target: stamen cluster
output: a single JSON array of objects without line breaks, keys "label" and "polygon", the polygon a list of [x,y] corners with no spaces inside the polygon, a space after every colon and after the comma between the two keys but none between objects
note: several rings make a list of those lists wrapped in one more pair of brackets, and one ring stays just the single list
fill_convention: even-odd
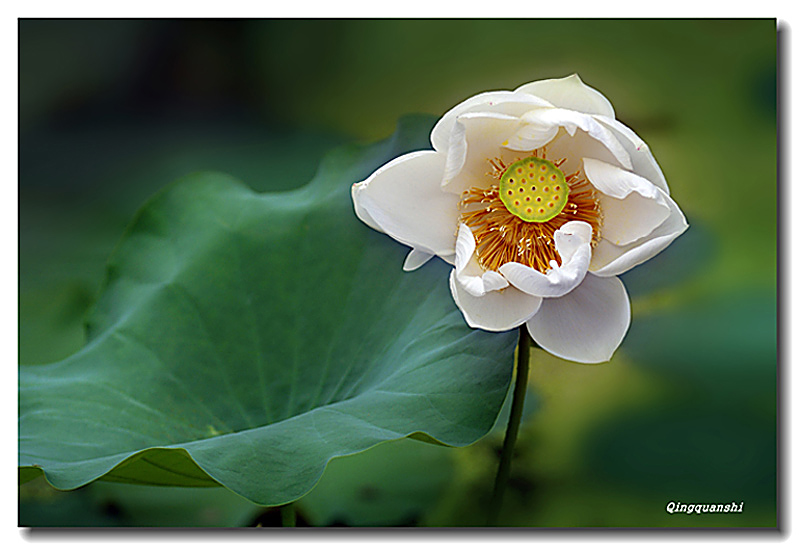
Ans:
[{"label": "stamen cluster", "polygon": [[[589,223],[592,228],[592,248],[600,238],[600,229],[602,225],[602,213],[594,188],[587,180],[581,168],[564,177],[569,189],[569,200],[561,212],[546,222],[526,221],[508,211],[500,196],[500,181],[508,165],[501,158],[489,159],[492,170],[487,174],[495,181],[485,188],[473,187],[464,192],[460,205],[463,211],[459,219],[470,227],[476,241],[476,252],[479,264],[483,269],[497,271],[499,267],[508,262],[518,262],[544,273],[552,267],[551,262],[561,263],[561,259],[555,247],[554,232],[567,222],[576,220]],[[546,160],[546,148],[540,148],[528,155]],[[552,163],[560,168],[567,160],[562,158]]]}]

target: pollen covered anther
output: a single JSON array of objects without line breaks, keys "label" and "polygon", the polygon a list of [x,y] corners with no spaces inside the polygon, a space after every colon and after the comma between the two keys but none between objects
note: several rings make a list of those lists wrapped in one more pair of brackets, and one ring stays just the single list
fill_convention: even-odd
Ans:
[{"label": "pollen covered anther", "polygon": [[[555,247],[554,234],[564,223],[575,220],[586,222],[592,227],[591,247],[595,246],[600,237],[603,216],[593,188],[586,179],[581,169],[566,175],[559,169],[567,159],[546,161],[546,150],[542,148],[531,152],[532,156],[507,165],[500,157],[489,160],[492,170],[486,175],[491,177],[486,187],[473,187],[463,193],[460,205],[462,210],[460,218],[471,230],[476,240],[476,256],[482,269],[497,271],[499,267],[508,262],[518,262],[544,273],[561,263],[561,259]],[[524,174],[528,182],[524,194],[519,194],[520,173],[516,172],[520,167],[531,172]],[[545,167],[545,185],[532,186],[533,181],[538,182]],[[544,219],[554,210],[554,215],[542,222],[527,220],[537,217]],[[507,182],[516,187],[501,187],[503,178],[508,175]],[[551,167],[555,167],[561,174],[562,180]],[[548,178],[553,174],[557,175],[556,182]],[[524,160],[528,166],[519,165]]]}]

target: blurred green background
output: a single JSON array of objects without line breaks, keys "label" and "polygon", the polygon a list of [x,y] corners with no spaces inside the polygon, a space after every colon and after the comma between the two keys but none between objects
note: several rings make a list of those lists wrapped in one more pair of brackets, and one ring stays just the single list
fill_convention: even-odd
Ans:
[{"label": "blurred green background", "polygon": [[[325,152],[341,143],[374,141],[389,136],[403,113],[441,113],[479,91],[514,88],[529,81],[575,74],[610,98],[619,118],[648,142],[691,226],[666,252],[623,276],[632,299],[632,327],[611,363],[582,366],[534,350],[528,403],[502,519],[508,525],[559,527],[588,526],[775,526],[777,521],[776,300],[777,259],[776,28],[775,20],[510,20],[408,21],[20,20],[19,351],[21,364],[49,363],[71,354],[84,344],[82,321],[97,295],[107,258],[137,208],[156,190],[191,171],[214,170],[230,173],[257,189],[293,188],[308,182]],[[298,504],[299,522],[312,525],[466,526],[483,524],[503,432],[502,426],[472,447],[452,450],[412,441],[385,444],[356,456],[333,460],[319,485]],[[55,492],[41,478],[20,487],[20,524],[28,526],[241,526],[278,524],[277,512],[258,508],[224,489],[170,489],[97,483],[73,492]],[[668,515],[667,502],[745,502],[744,512],[736,515]]]}]

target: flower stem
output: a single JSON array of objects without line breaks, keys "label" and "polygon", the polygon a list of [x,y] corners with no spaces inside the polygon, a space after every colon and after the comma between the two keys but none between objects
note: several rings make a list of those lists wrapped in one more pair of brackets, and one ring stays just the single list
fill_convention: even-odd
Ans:
[{"label": "flower stem", "polygon": [[281,521],[282,527],[296,527],[296,513],[295,508],[293,503],[289,503],[280,507]]},{"label": "flower stem", "polygon": [[522,414],[527,387],[530,355],[532,341],[525,325],[519,328],[519,335],[516,371],[516,378],[509,418],[503,445],[492,498],[490,504],[488,525],[492,526],[496,524],[500,511],[506,486],[509,478],[512,455],[517,436]]}]

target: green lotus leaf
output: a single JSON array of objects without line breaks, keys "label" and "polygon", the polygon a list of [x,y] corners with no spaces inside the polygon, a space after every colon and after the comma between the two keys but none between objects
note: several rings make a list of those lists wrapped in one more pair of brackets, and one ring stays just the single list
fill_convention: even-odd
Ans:
[{"label": "green lotus leaf", "polygon": [[222,485],[260,505],[278,505],[296,500],[313,487],[331,458],[357,453],[383,442],[410,436],[454,446],[470,445],[491,429],[509,387],[516,336],[514,332],[496,334],[470,330],[452,301],[447,283],[449,266],[436,259],[411,274],[400,270],[407,248],[361,224],[353,214],[349,187],[389,159],[407,151],[425,147],[430,119],[407,119],[392,138],[376,145],[344,147],[326,158],[313,182],[297,190],[259,194],[227,175],[203,173],[190,176],[160,192],[139,211],[109,261],[106,284],[88,322],[88,345],[69,358],[52,364],[20,367],[20,481],[42,473],[58,489],[71,489],[98,480],[195,487]]}]

